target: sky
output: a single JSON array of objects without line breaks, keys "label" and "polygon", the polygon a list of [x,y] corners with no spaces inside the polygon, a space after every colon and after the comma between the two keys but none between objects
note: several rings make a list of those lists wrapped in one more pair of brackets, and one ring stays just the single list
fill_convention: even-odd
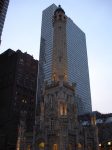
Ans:
[{"label": "sky", "polygon": [[2,37],[2,41],[0,49],[0,54],[9,48],[15,50],[19,49],[23,52],[26,52],[32,55],[36,59],[40,58],[39,57],[40,41],[41,27],[42,11],[50,5],[54,3],[54,4],[58,5],[60,4],[65,11],[66,15],[71,18],[74,22],[76,24],[85,32],[86,36],[87,49],[90,81],[92,104],[93,111],[98,111],[102,113],[112,113],[112,0],[10,0],[10,2],[4,26]]}]

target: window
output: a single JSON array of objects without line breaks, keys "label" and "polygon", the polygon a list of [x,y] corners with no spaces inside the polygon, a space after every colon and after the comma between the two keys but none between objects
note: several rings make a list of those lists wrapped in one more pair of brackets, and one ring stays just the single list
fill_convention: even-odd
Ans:
[{"label": "window", "polygon": [[72,147],[70,143],[68,146],[68,149],[71,150],[72,150]]},{"label": "window", "polygon": [[28,145],[27,148],[27,150],[30,150],[30,145]]},{"label": "window", "polygon": [[55,129],[54,128],[54,121],[55,120],[51,119],[51,130]]},{"label": "window", "polygon": [[23,99],[22,98],[22,103],[27,103],[27,100]]},{"label": "window", "polygon": [[54,82],[56,79],[56,73],[55,74],[54,72],[52,77]]},{"label": "window", "polygon": [[24,61],[21,57],[19,63],[19,64],[23,64],[24,62]]},{"label": "window", "polygon": [[50,100],[51,108],[53,108],[53,96],[51,96]]},{"label": "window", "polygon": [[42,101],[41,106],[41,112],[43,115],[44,111],[44,103]]},{"label": "window", "polygon": [[45,148],[45,144],[46,143],[43,142],[39,143],[39,147],[40,149],[44,149]]},{"label": "window", "polygon": [[53,144],[53,150],[58,150],[58,145],[57,144]]},{"label": "window", "polygon": [[67,105],[64,103],[60,103],[60,115],[67,115]]}]

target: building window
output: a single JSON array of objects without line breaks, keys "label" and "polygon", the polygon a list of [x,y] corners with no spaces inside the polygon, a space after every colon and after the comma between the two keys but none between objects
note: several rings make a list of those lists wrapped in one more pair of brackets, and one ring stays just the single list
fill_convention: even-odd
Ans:
[{"label": "building window", "polygon": [[53,107],[53,96],[51,94],[50,99],[50,103],[52,109]]},{"label": "building window", "polygon": [[30,145],[28,145],[27,148],[27,150],[31,150],[30,147]]},{"label": "building window", "polygon": [[53,73],[52,80],[55,81],[56,81],[56,73]]},{"label": "building window", "polygon": [[55,125],[55,121],[52,117],[50,121],[50,126],[51,130],[54,130]]},{"label": "building window", "polygon": [[44,111],[44,103],[42,101],[41,106],[41,112],[43,115]]},{"label": "building window", "polygon": [[67,115],[67,105],[64,103],[60,103],[60,115]]},{"label": "building window", "polygon": [[45,148],[45,144],[46,143],[42,142],[40,143],[39,144],[39,149],[44,149]]},{"label": "building window", "polygon": [[23,64],[24,62],[25,61],[21,58],[20,57],[19,64]]},{"label": "building window", "polygon": [[57,144],[53,144],[53,150],[58,150],[58,145]]},{"label": "building window", "polygon": [[22,98],[22,103],[27,103],[27,100],[23,99]]},{"label": "building window", "polygon": [[70,150],[72,150],[72,145],[70,144],[69,143],[68,148]]},{"label": "building window", "polygon": [[[81,143],[78,143],[77,146],[80,150],[82,147]],[[89,145],[88,148],[90,148]],[[91,150],[92,150],[92,149],[91,148]]]}]

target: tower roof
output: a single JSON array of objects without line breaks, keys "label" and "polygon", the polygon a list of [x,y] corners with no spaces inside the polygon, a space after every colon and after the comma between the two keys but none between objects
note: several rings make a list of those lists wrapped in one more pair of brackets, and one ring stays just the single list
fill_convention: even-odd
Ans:
[{"label": "tower roof", "polygon": [[57,9],[54,11],[54,16],[57,12],[60,13],[58,12],[63,12],[65,15],[65,11],[61,8],[61,5],[59,5]]}]

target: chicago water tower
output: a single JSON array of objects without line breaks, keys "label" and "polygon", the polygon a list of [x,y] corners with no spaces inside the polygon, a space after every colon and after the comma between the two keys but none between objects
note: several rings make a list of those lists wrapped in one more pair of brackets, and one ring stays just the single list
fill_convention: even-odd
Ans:
[{"label": "chicago water tower", "polygon": [[68,77],[67,56],[67,49],[66,34],[66,30],[67,16],[65,15],[65,11],[62,9],[60,5],[59,5],[57,9],[54,11],[53,20],[52,25],[53,23],[53,39],[52,60],[52,70],[51,83],[47,83],[47,81],[46,81],[42,90],[42,95],[41,99],[38,100],[38,102],[36,110],[36,121],[33,146],[34,150],[44,149],[49,150],[98,150],[98,145],[97,128],[95,124],[95,118],[93,115],[91,118],[91,125],[85,127],[81,125],[78,121],[77,116],[77,108],[75,94],[75,84],[71,85],[68,81]]}]

